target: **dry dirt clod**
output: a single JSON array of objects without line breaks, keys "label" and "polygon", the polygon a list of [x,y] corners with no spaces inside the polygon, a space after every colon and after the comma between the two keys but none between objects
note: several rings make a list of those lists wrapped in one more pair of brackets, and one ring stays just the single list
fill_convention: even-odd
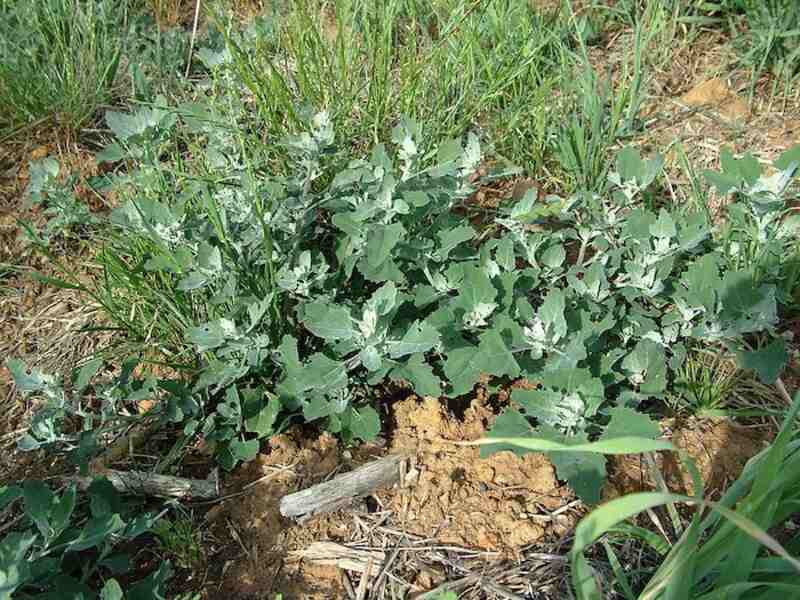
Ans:
[{"label": "dry dirt clod", "polygon": [[526,545],[541,539],[547,534],[549,525],[523,516],[523,506],[560,506],[571,493],[557,482],[552,464],[542,455],[532,453],[521,458],[509,452],[501,452],[482,459],[478,447],[457,446],[452,442],[474,440],[484,435],[494,418],[494,414],[479,397],[473,400],[461,420],[449,414],[438,400],[431,398],[421,400],[412,397],[395,405],[397,427],[392,446],[394,451],[416,452],[418,479],[415,485],[395,491],[389,500],[389,506],[402,517],[404,530],[421,535],[428,535],[434,530],[441,542],[512,553]]},{"label": "dry dirt clod", "polygon": [[710,107],[727,119],[733,121],[745,121],[749,115],[749,107],[724,81],[718,78],[713,78],[696,85],[680,99],[689,106],[696,107]]},{"label": "dry dirt clod", "polygon": [[[671,436],[672,442],[680,449],[685,451],[694,461],[705,484],[706,496],[713,498],[718,496],[740,475],[745,463],[762,449],[765,442],[763,432],[758,432],[736,425],[729,420],[705,420],[693,419],[686,423],[677,425]],[[638,455],[611,457],[609,468],[610,473],[606,488],[606,497],[611,498],[634,492],[656,489],[657,485],[646,462]],[[693,495],[694,488],[691,476],[671,453],[660,453],[656,458],[656,466],[662,474],[669,489],[674,492]]]}]

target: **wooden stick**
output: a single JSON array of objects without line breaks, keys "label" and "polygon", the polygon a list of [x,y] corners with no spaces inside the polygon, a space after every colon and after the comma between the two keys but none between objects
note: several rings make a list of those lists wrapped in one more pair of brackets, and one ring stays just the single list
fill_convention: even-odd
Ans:
[{"label": "wooden stick", "polygon": [[372,562],[381,563],[385,560],[385,553],[378,550],[363,550],[328,541],[316,541],[303,550],[290,553],[290,558],[302,560],[321,565],[334,566],[340,569],[362,573],[368,576],[369,566]]},{"label": "wooden stick", "polygon": [[407,464],[408,457],[403,455],[391,455],[363,466],[355,470],[301,491],[282,497],[280,504],[280,512],[284,517],[295,518],[302,522],[315,515],[334,511],[347,505],[359,498],[366,496],[380,488],[389,486],[400,481],[401,473]]},{"label": "wooden stick", "polygon": [[782,379],[778,377],[775,384],[778,390],[789,406],[793,405],[793,400],[791,396],[788,392]]},{"label": "wooden stick", "polygon": [[216,470],[207,480],[191,479],[138,471],[121,471],[106,469],[97,473],[95,477],[87,477],[75,476],[66,479],[77,483],[80,488],[84,490],[90,486],[94,478],[99,476],[106,477],[116,489],[122,493],[128,493],[169,498],[202,498],[207,499],[216,498],[219,494],[219,483]]}]

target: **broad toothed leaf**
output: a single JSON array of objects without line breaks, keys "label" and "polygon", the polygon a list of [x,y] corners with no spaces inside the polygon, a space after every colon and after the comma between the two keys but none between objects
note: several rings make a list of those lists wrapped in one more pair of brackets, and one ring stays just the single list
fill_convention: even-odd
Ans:
[{"label": "broad toothed leaf", "polygon": [[357,409],[352,409],[350,421],[350,430],[353,435],[362,440],[367,441],[375,439],[380,432],[381,426],[379,414],[372,406],[367,405]]},{"label": "broad toothed leaf", "polygon": [[475,232],[471,226],[466,225],[436,232],[439,239],[439,246],[435,258],[441,261],[446,260],[451,251],[459,245],[474,238]]},{"label": "broad toothed leaf", "polygon": [[444,365],[444,375],[450,383],[452,387],[451,396],[459,396],[465,394],[471,390],[478,381],[481,376],[479,351],[476,346],[469,346],[453,350],[447,354],[447,358]]},{"label": "broad toothed leaf", "polygon": [[341,389],[347,386],[348,381],[346,368],[343,363],[333,360],[320,353],[313,355],[308,363],[299,376],[304,378],[309,388],[321,392],[329,392]]},{"label": "broad toothed leaf", "polygon": [[623,368],[632,384],[639,387],[640,393],[652,395],[658,395],[666,389],[666,356],[663,347],[650,339],[642,339],[636,346],[632,352],[626,356],[622,363]]},{"label": "broad toothed leaf", "polygon": [[228,340],[237,336],[237,329],[235,323],[228,319],[218,319],[193,328],[190,328],[187,333],[187,339],[192,343],[196,345],[198,352],[203,352],[217,348],[221,346]]},{"label": "broad toothed leaf", "polygon": [[444,367],[445,374],[453,386],[452,395],[457,396],[468,392],[477,382],[482,374],[515,377],[519,375],[520,368],[512,353],[507,347],[500,333],[495,330],[489,330],[481,335],[479,345],[460,348],[449,352]]},{"label": "broad toothed leaf", "polygon": [[548,390],[524,390],[516,389],[512,394],[512,400],[520,405],[528,417],[535,418],[538,423],[560,428],[573,429],[582,424],[584,419],[585,405],[580,395],[576,393],[569,394]]},{"label": "broad toothed leaf", "polygon": [[579,452],[552,452],[547,455],[555,466],[558,478],[566,481],[581,500],[591,506],[600,502],[602,489],[606,476],[606,459],[602,454]]},{"label": "broad toothed leaf", "polygon": [[567,324],[564,316],[565,306],[565,295],[563,291],[557,288],[553,288],[548,294],[539,310],[539,315],[543,323],[552,336],[553,340],[558,340],[566,335],[567,329]]},{"label": "broad toothed leaf", "polygon": [[520,367],[500,334],[495,328],[486,332],[481,335],[478,350],[480,357],[480,366],[483,372],[496,376],[500,376],[517,377],[520,373]]},{"label": "broad toothed leaf", "polygon": [[650,227],[650,233],[654,236],[660,238],[671,238],[677,236],[677,231],[674,220],[666,210],[662,208],[659,214],[658,220]]},{"label": "broad toothed leaf", "polygon": [[648,416],[631,408],[621,406],[617,406],[609,409],[610,420],[603,433],[600,439],[609,439],[617,437],[631,437],[658,438],[661,432],[658,423],[654,421]]},{"label": "broad toothed leaf", "polygon": [[281,408],[280,400],[274,395],[258,390],[251,390],[244,393],[243,414],[245,426],[248,432],[257,434],[260,437],[265,437],[273,434],[276,421]]},{"label": "broad toothed leaf", "polygon": [[464,277],[460,293],[453,305],[463,311],[463,322],[468,327],[480,327],[486,325],[486,320],[492,313],[497,306],[495,300],[497,292],[487,275],[478,266],[471,265],[464,267]]},{"label": "broad toothed leaf", "polygon": [[[487,438],[522,438],[531,437],[535,433],[528,420],[518,411],[512,408],[507,408],[497,416],[493,425],[486,435]],[[484,458],[496,452],[508,450],[518,455],[523,455],[529,452],[529,451],[518,446],[507,444],[480,445],[480,456]]]},{"label": "broad toothed leaf", "polygon": [[440,397],[442,389],[442,382],[434,373],[432,368],[424,362],[424,356],[421,354],[415,354],[410,357],[406,363],[395,368],[390,372],[389,377],[394,380],[403,380],[408,382],[412,387],[415,393],[421,396]]}]

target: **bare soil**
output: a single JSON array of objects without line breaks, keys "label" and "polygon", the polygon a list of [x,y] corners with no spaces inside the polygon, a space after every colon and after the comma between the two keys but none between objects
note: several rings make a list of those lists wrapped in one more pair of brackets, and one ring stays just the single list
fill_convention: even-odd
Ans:
[{"label": "bare soil", "polygon": [[[737,425],[728,419],[703,419],[691,418],[684,422],[672,419],[663,421],[661,425],[664,434],[693,460],[704,482],[706,498],[717,498],[738,477],[747,461],[769,444],[771,436],[768,430],[749,428]],[[653,476],[653,470],[640,455],[615,456],[610,460],[609,476],[605,491],[607,499],[634,492],[657,489],[658,485]],[[674,454],[659,453],[654,462],[658,472],[662,475],[669,491],[690,495],[695,493],[692,478]]]},{"label": "bare soil", "polygon": [[[458,446],[456,442],[476,440],[483,435],[496,417],[478,395],[460,419],[448,412],[437,399],[411,396],[394,406],[396,424],[389,447],[366,446],[355,450],[341,450],[335,439],[325,434],[314,440],[303,439],[299,432],[272,438],[267,452],[232,476],[226,487],[237,491],[257,480],[244,495],[218,505],[208,515],[217,537],[223,537],[227,530],[241,546],[241,554],[225,572],[216,597],[249,599],[272,597],[268,594],[282,592],[285,598],[337,597],[342,585],[339,569],[291,559],[294,553],[304,550],[312,542],[324,540],[346,543],[354,538],[358,516],[379,510],[386,517],[381,524],[419,538],[436,539],[436,543],[492,552],[497,560],[517,555],[525,546],[566,534],[574,525],[580,512],[563,508],[573,497],[571,491],[556,480],[553,467],[543,456],[531,454],[521,459],[508,451],[480,459],[478,447]],[[414,455],[414,466],[406,478],[405,486],[379,492],[365,504],[333,515],[317,517],[297,526],[279,516],[278,503],[281,497],[387,452],[400,452]],[[414,579],[426,577],[416,572]]]},{"label": "bare soil", "polygon": [[[480,391],[461,415],[453,414],[438,399],[410,396],[394,405],[395,424],[388,443],[345,450],[327,433],[311,439],[299,429],[271,439],[257,460],[235,471],[226,482],[226,493],[233,496],[213,507],[206,516],[211,534],[221,545],[222,564],[213,556],[204,597],[237,600],[267,599],[280,592],[285,599],[348,598],[347,585],[357,587],[362,575],[302,557],[315,542],[328,541],[386,556],[391,547],[390,531],[409,539],[481,555],[485,565],[514,565],[567,540],[585,508],[566,485],[556,479],[554,468],[543,454],[531,454],[521,457],[505,451],[481,459],[478,448],[457,443],[481,438],[497,416]],[[380,491],[365,501],[330,515],[318,516],[301,525],[282,518],[277,507],[282,497],[389,452],[411,454],[414,466],[402,485]],[[740,473],[744,463],[767,443],[762,431],[753,431],[728,422],[691,419],[682,423],[667,419],[661,424],[665,435],[694,459],[712,495],[721,491]],[[650,470],[638,457],[620,457],[610,462],[606,498],[657,487]],[[441,565],[418,558],[412,566],[405,564],[398,576],[411,594],[426,592],[447,579]],[[662,454],[655,461],[671,490],[692,493],[689,474],[670,457]]]}]

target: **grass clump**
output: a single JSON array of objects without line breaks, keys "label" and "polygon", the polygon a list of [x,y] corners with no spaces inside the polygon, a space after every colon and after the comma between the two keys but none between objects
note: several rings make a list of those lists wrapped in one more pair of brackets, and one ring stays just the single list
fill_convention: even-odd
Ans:
[{"label": "grass clump", "polygon": [[188,569],[196,567],[203,563],[205,556],[202,545],[201,533],[197,529],[191,519],[185,518],[179,518],[174,520],[164,519],[157,522],[151,531],[158,539],[161,551],[174,558],[176,563],[179,567]]},{"label": "grass clump", "polygon": [[7,132],[32,124],[46,124],[73,131],[85,126],[97,112],[98,108],[111,100],[117,79],[123,42],[121,32],[123,28],[124,4],[109,2],[83,2],[79,0],[44,0],[33,2],[6,0],[0,5],[0,131]]},{"label": "grass clump", "polygon": [[739,43],[743,63],[751,67],[755,75],[769,69],[778,74],[782,74],[792,79],[800,70],[800,5],[792,0],[725,0],[720,8],[725,11],[742,14],[748,31]]},{"label": "grass clump", "polygon": [[252,95],[260,117],[273,139],[282,137],[305,120],[298,107],[309,105],[327,111],[337,131],[360,150],[385,137],[403,113],[426,125],[426,135],[433,139],[447,139],[479,128],[493,140],[497,151],[530,168],[542,162],[546,123],[552,105],[548,103],[565,71],[561,69],[571,32],[564,22],[533,9],[528,3],[497,0],[470,5],[449,0],[430,2],[392,0],[381,4],[359,0],[346,0],[333,4],[312,0],[301,0],[285,12],[261,19],[241,35],[229,31],[226,38],[232,67]]}]

